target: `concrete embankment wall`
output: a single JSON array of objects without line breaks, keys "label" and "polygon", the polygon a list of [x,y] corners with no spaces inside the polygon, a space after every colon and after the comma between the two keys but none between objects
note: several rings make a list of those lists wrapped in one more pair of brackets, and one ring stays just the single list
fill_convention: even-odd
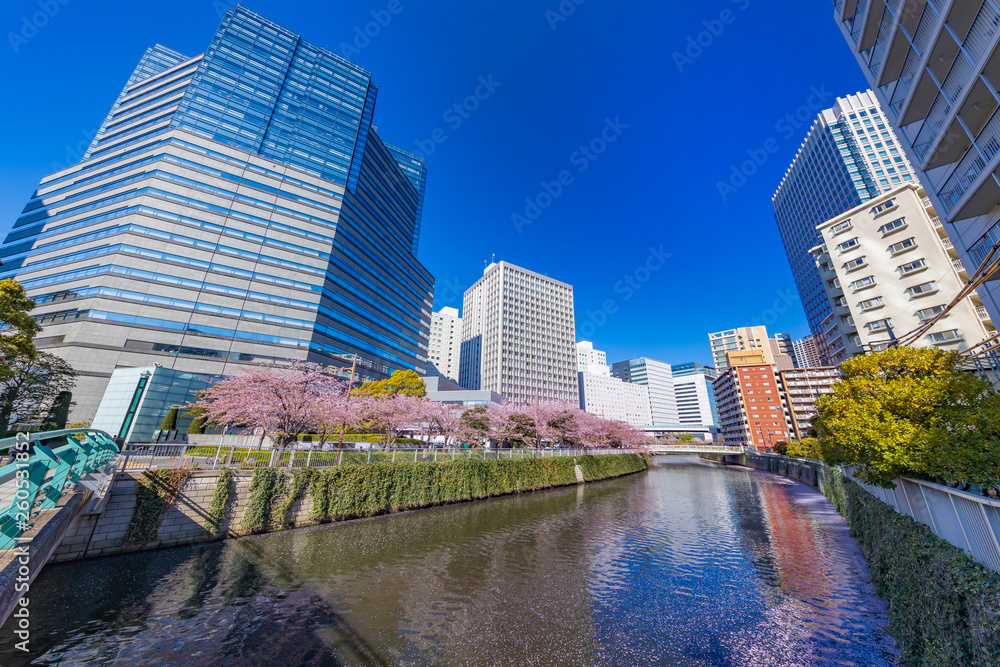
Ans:
[{"label": "concrete embankment wall", "polygon": [[634,454],[592,456],[491,461],[419,462],[337,466],[333,468],[281,470],[269,468],[241,470],[127,472],[116,474],[100,513],[80,514],[52,555],[50,563],[202,542],[441,504],[610,478],[647,469],[648,459]]}]

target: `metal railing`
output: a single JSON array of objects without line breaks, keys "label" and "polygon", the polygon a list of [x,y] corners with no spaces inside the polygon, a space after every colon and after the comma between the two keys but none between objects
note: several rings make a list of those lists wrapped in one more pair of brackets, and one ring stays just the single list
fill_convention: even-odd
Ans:
[{"label": "metal railing", "polygon": [[224,467],[248,468],[265,467],[289,468],[322,467],[333,467],[338,465],[398,462],[519,459],[638,453],[635,449],[601,448],[579,449],[550,448],[546,449],[519,448],[513,449],[471,448],[467,449],[449,448],[339,449],[261,449],[228,445],[196,446],[181,444],[152,444],[148,445],[130,445],[124,449],[113,463],[115,472],[134,471],[163,468],[192,468],[212,470]]},{"label": "metal railing", "polygon": [[32,434],[24,434],[0,440],[0,455],[10,462],[0,468],[0,507],[6,508],[0,514],[0,549],[8,549],[15,546],[19,537],[32,527],[34,519],[42,510],[54,508],[62,496],[82,478],[93,471],[103,468],[119,451],[112,437],[103,431],[88,429],[66,429]]},{"label": "metal railing", "polygon": [[847,476],[867,491],[900,512],[929,527],[935,535],[964,550],[982,564],[1000,573],[1000,501],[934,483],[907,478],[896,479],[896,489],[885,489],[867,484],[853,477],[854,467],[843,468]]}]

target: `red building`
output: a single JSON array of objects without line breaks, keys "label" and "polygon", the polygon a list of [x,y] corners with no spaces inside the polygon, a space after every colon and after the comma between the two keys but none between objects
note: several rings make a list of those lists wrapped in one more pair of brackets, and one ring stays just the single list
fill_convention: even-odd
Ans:
[{"label": "red building", "polygon": [[720,428],[727,444],[752,447],[762,451],[770,450],[779,441],[789,441],[791,430],[790,423],[774,368],[768,364],[760,351],[727,352],[730,368],[716,379],[714,384],[720,419]]}]

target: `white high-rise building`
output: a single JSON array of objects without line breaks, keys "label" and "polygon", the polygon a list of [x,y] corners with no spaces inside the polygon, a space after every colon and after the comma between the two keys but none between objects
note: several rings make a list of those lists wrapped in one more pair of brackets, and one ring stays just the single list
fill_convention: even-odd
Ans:
[{"label": "white high-rise building", "polygon": [[798,368],[810,368],[822,366],[821,353],[819,346],[814,335],[809,335],[792,343],[796,359],[796,364]]},{"label": "white high-rise building", "polygon": [[[996,92],[1000,83],[1000,45],[996,36],[1000,25],[1000,7],[995,0],[888,2],[837,2],[833,3],[835,18],[862,71],[885,110],[889,126],[895,130],[964,266],[972,273],[989,257],[988,268],[999,258],[993,251],[1000,238],[1000,182],[997,175],[1000,164],[1000,98]],[[1000,315],[1000,282],[994,278],[981,285],[979,294],[995,323]]]},{"label": "white high-rise building", "polygon": [[482,278],[465,291],[459,384],[470,390],[489,389],[516,403],[559,401],[578,404],[577,352],[575,342],[575,318],[572,286],[506,262],[487,265]]},{"label": "white high-rise building", "polygon": [[674,381],[670,365],[653,359],[641,358],[614,363],[612,367],[612,375],[627,382],[643,385],[648,388],[653,426],[677,426],[680,422],[674,387]]},{"label": "white high-rise building", "polygon": [[[828,221],[818,227],[824,242],[813,251],[836,321],[840,337],[831,340],[830,353],[835,364],[869,349],[880,348],[899,339],[917,346],[962,351],[977,345],[994,332],[993,324],[977,292],[965,298],[925,331],[915,331],[944,310],[957,296],[968,278],[965,268],[944,232],[933,205],[918,185],[906,184]],[[911,331],[915,336],[911,341],[906,338]]]},{"label": "white high-rise building", "polygon": [[456,308],[444,307],[440,311],[433,313],[428,344],[428,358],[427,375],[431,376],[440,375],[454,382],[458,382],[460,367],[460,360],[462,329],[462,321]]},{"label": "white high-rise building", "polygon": [[642,385],[629,383],[612,376],[606,361],[605,351],[595,350],[592,343],[588,341],[577,342],[579,378],[580,408],[585,411],[609,419],[626,422],[634,426],[649,426],[653,424],[648,388]]},{"label": "white high-rise building", "polygon": [[610,369],[607,363],[605,351],[595,350],[592,342],[586,341],[577,342],[578,371],[581,372],[598,374],[610,376]]},{"label": "white high-rise building", "polygon": [[718,426],[718,415],[713,383],[718,374],[714,368],[694,363],[674,364],[671,367],[680,425]]}]

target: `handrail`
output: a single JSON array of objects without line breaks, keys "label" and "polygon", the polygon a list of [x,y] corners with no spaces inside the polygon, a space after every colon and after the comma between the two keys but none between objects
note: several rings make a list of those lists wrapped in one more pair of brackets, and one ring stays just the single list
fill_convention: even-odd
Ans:
[{"label": "handrail", "polygon": [[[18,435],[0,440],[0,449],[12,461],[0,468],[0,507],[5,507],[0,514],[0,551],[14,547],[21,535],[32,527],[34,518],[43,510],[54,508],[62,496],[84,476],[105,466],[120,450],[114,440],[107,432],[94,429],[80,428]],[[62,439],[64,444],[51,446],[44,443]]]}]

